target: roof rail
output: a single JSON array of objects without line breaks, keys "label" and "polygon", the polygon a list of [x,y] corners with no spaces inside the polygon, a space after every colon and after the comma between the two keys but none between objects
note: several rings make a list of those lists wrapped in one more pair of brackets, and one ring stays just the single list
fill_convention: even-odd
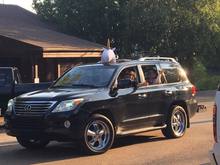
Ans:
[{"label": "roof rail", "polygon": [[143,61],[152,60],[164,61],[168,61],[177,63],[177,60],[173,59],[175,58],[165,57],[161,57],[157,56],[159,57],[143,57],[139,59],[139,61]]},{"label": "roof rail", "polygon": [[[129,62],[133,60],[131,59],[116,59],[116,63],[120,63]],[[100,61],[98,62],[96,63],[103,63]]]},{"label": "roof rail", "polygon": [[118,63],[129,62],[133,60],[131,59],[117,59],[116,62]]}]

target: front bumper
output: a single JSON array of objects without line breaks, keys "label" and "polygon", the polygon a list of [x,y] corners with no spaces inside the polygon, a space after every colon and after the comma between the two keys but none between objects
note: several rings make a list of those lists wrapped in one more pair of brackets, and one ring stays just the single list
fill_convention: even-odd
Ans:
[{"label": "front bumper", "polygon": [[[46,138],[52,140],[62,141],[66,141],[75,139],[79,139],[82,135],[82,128],[84,125],[89,115],[87,114],[74,114],[71,112],[64,112],[62,113],[56,113],[52,114],[52,113],[46,116],[39,117],[29,116],[18,116],[14,115],[10,116],[6,115],[5,118],[5,128],[6,132],[8,135],[17,137],[20,136],[32,138]],[[69,121],[71,124],[69,128],[65,128],[64,123],[65,121]]]}]

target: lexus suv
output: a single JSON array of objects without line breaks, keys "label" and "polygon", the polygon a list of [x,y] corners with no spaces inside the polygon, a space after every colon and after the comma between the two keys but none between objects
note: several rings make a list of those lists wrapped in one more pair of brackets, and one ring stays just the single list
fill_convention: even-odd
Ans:
[{"label": "lexus suv", "polygon": [[210,152],[210,154],[211,164],[216,165],[220,164],[220,111],[219,113],[220,109],[220,88],[219,86],[217,93],[216,91],[215,103],[213,109],[213,130],[215,143],[213,149],[214,150]]},{"label": "lexus suv", "polygon": [[[105,153],[112,145],[116,137],[148,131],[161,129],[163,134],[168,138],[178,138],[182,137],[190,126],[190,118],[197,112],[197,102],[195,99],[196,90],[195,86],[191,84],[182,68],[178,62],[171,58],[158,58],[142,58],[138,60],[129,61],[129,60],[121,61],[115,64],[104,65],[99,63],[95,64],[78,66],[71,69],[62,76],[48,89],[36,91],[19,96],[9,101],[7,110],[5,116],[5,126],[7,134],[16,137],[19,144],[27,148],[32,149],[45,147],[51,141],[78,141],[82,149],[88,153],[95,154]],[[153,71],[160,80],[156,83],[145,83],[149,80],[150,72]],[[133,74],[133,79],[129,78],[131,71]]]}]

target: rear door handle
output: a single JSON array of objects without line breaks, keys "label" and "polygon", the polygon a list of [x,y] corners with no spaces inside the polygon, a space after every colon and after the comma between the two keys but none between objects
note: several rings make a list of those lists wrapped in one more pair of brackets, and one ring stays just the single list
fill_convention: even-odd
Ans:
[{"label": "rear door handle", "polygon": [[172,95],[174,93],[172,91],[166,90],[165,93],[165,95]]}]

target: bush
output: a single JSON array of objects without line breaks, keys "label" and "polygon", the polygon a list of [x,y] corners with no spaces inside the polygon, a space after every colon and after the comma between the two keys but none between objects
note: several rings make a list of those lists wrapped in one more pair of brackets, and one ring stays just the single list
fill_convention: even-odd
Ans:
[{"label": "bush", "polygon": [[208,73],[206,68],[205,67],[200,61],[196,61],[193,67],[193,70],[191,76],[192,76],[191,79],[194,84],[195,84],[199,91],[200,90],[215,90],[220,82],[220,75],[213,75]]}]

